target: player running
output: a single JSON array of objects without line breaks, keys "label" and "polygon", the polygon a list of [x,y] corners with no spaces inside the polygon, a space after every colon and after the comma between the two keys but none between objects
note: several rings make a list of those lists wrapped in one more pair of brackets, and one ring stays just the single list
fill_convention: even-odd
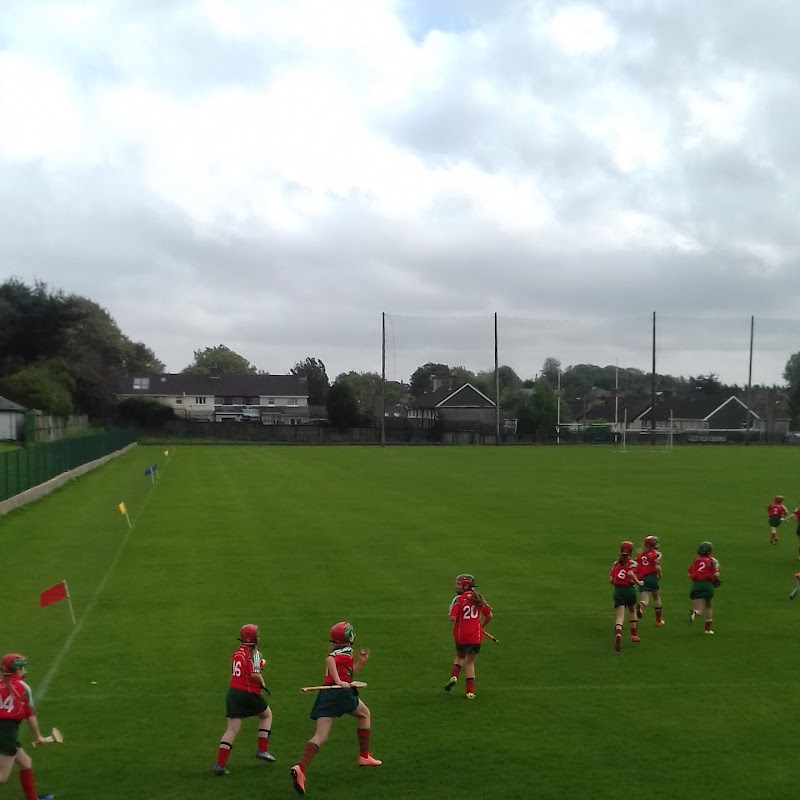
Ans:
[{"label": "player running", "polygon": [[620,652],[625,609],[628,609],[631,641],[637,644],[640,640],[638,633],[638,621],[636,595],[634,585],[644,587],[644,582],[637,577],[636,573],[637,563],[632,557],[634,544],[628,540],[620,543],[620,556],[609,571],[609,579],[614,588],[613,597],[615,612],[615,628],[614,649]]},{"label": "player running", "polygon": [[688,573],[692,583],[690,598],[694,603],[688,617],[688,621],[691,625],[704,607],[705,609],[705,633],[713,635],[712,623],[713,619],[713,599],[715,590],[721,583],[719,578],[720,570],[719,562],[712,555],[712,542],[705,541],[700,543],[697,550],[697,557],[688,568]]},{"label": "player running", "polygon": [[32,760],[21,746],[18,737],[19,727],[24,718],[34,735],[33,745],[43,743],[43,739],[34,710],[32,691],[24,679],[27,672],[27,660],[22,654],[12,653],[2,657],[2,677],[0,681],[0,784],[6,783],[15,763],[19,766],[19,779],[26,800],[53,800],[53,794],[37,795],[35,788]]},{"label": "player running", "polygon": [[796,531],[798,546],[798,556],[800,559],[800,506],[791,511],[791,515],[795,517],[796,523]]},{"label": "player running", "polygon": [[301,795],[305,795],[306,771],[308,766],[327,740],[335,719],[346,713],[357,718],[357,733],[359,745],[358,766],[379,766],[383,763],[370,754],[371,720],[370,710],[359,697],[358,689],[351,685],[353,675],[359,671],[369,658],[369,650],[361,647],[358,659],[354,664],[352,646],[355,636],[354,628],[349,622],[343,621],[333,626],[330,631],[330,640],[333,646],[326,658],[325,686],[338,687],[319,691],[309,717],[317,722],[315,733],[306,744],[299,761],[290,770],[295,790]]},{"label": "player running", "polygon": [[456,577],[456,589],[458,593],[451,602],[448,616],[453,623],[453,632],[456,653],[450,677],[444,687],[445,691],[450,691],[456,683],[463,666],[466,676],[465,687],[466,699],[475,699],[475,659],[481,648],[484,628],[493,617],[492,609],[482,596],[475,589],[474,575],[463,573]]},{"label": "player running", "polygon": [[781,495],[776,495],[773,502],[767,506],[768,522],[770,529],[770,545],[777,545],[778,539],[777,534],[777,530],[782,521],[786,519],[789,513],[787,509],[783,504],[784,497]]},{"label": "player running", "polygon": [[216,763],[213,770],[217,777],[228,774],[226,764],[241,727],[243,718],[258,717],[259,723],[256,758],[262,761],[273,762],[277,759],[268,751],[272,720],[272,711],[261,694],[262,690],[269,691],[266,687],[262,674],[265,662],[258,648],[259,634],[258,625],[246,624],[241,628],[239,637],[241,645],[232,656],[232,674],[226,699],[227,726],[219,745]]},{"label": "player running", "polygon": [[659,627],[665,625],[662,616],[662,604],[660,596],[661,553],[658,549],[659,545],[659,538],[654,535],[650,535],[645,538],[636,560],[637,565],[635,572],[638,579],[642,581],[640,589],[641,600],[637,605],[637,617],[641,619],[652,595],[655,614],[655,625]]}]

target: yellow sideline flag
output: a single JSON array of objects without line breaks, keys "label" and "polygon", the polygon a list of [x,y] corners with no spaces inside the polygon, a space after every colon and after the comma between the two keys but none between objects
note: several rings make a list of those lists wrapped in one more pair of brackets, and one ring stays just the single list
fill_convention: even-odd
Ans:
[{"label": "yellow sideline flag", "polygon": [[121,515],[126,516],[127,512],[126,506],[124,502],[121,502],[118,506]]}]

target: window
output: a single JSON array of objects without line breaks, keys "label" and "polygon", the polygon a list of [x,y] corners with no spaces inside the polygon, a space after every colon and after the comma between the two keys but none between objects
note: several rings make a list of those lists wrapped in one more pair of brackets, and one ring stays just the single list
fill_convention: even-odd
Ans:
[{"label": "window", "polygon": [[182,404],[183,400],[183,398],[182,397],[178,397],[176,398],[175,399],[175,404],[179,404],[178,405]]},{"label": "window", "polygon": [[206,404],[206,397],[195,397],[195,404],[201,405]]},{"label": "window", "polygon": [[275,401],[274,398],[268,398],[267,403],[268,405],[273,406],[275,405]]},{"label": "window", "polygon": [[298,403],[297,398],[289,398],[288,401],[288,405],[291,406],[297,406]]},{"label": "window", "polygon": [[134,377],[133,380],[133,390],[149,390],[149,377],[144,377],[138,378]]}]

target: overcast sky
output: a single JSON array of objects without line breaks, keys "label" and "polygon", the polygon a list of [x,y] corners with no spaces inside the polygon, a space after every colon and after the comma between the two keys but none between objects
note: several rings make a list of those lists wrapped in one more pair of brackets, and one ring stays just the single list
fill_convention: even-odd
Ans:
[{"label": "overcast sky", "polygon": [[493,367],[493,313],[499,314],[499,360],[531,378],[549,355],[570,363],[618,364],[650,371],[652,311],[658,312],[657,370],[678,375],[715,372],[728,382],[747,383],[751,315],[755,315],[753,382],[779,383],[786,360],[800,348],[800,5],[794,0],[608,0],[582,3],[521,0],[1,0],[0,19],[0,278],[14,276],[89,297],[108,310],[125,334],[150,346],[173,373],[193,362],[193,351],[223,343],[268,372],[282,373],[309,355],[325,361],[331,379],[344,370],[381,370],[381,311],[387,314],[387,378],[404,379],[426,360],[487,370]]}]

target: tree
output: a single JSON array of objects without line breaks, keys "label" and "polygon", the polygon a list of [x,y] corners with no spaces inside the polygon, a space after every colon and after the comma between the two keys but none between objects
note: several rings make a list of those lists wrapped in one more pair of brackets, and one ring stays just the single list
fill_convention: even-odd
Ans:
[{"label": "tree", "polygon": [[2,379],[0,387],[4,396],[30,409],[37,409],[50,414],[65,416],[73,414],[73,402],[71,393],[74,388],[74,383],[69,366],[63,359],[56,358],[29,365]]},{"label": "tree", "polygon": [[380,415],[382,407],[382,392],[385,392],[385,402],[387,407],[400,404],[404,398],[398,385],[387,382],[384,390],[381,376],[374,372],[358,372],[352,371],[338,375],[335,382],[349,385],[363,422],[373,424]]},{"label": "tree", "polygon": [[258,369],[245,358],[221,343],[217,346],[194,351],[194,362],[182,370],[182,374],[211,375],[241,375],[258,374]]},{"label": "tree", "polygon": [[346,381],[337,379],[328,391],[327,402],[327,411],[331,424],[338,428],[349,428],[358,426],[361,421],[358,404],[350,384]]},{"label": "tree", "polygon": [[325,405],[330,385],[329,379],[327,375],[325,364],[319,359],[309,357],[301,362],[297,362],[290,371],[293,374],[306,379],[309,396],[307,401],[311,404]]},{"label": "tree", "polygon": [[718,376],[712,372],[707,375],[699,375],[695,377],[689,376],[690,391],[695,393],[712,394],[716,394],[721,392],[725,389],[724,385],[720,382]]},{"label": "tree", "polygon": [[167,422],[175,418],[174,410],[169,406],[151,397],[141,396],[126,398],[118,403],[114,410],[114,417],[117,424],[127,426],[132,425],[153,428],[161,427]]},{"label": "tree", "polygon": [[559,378],[561,370],[561,363],[557,358],[551,357],[545,358],[540,375],[541,379],[547,382],[554,390],[559,386]]},{"label": "tree", "polygon": [[413,398],[417,398],[424,394],[433,391],[433,377],[453,378],[456,383],[470,382],[476,384],[476,374],[462,366],[452,367],[448,365],[429,362],[415,369],[410,379],[410,391]]},{"label": "tree", "polygon": [[786,364],[783,374],[783,378],[788,384],[790,392],[800,389],[800,351],[790,356]]},{"label": "tree", "polygon": [[131,373],[141,372],[162,373],[165,371],[165,365],[156,357],[154,352],[144,344],[140,342],[133,342],[125,336],[123,336],[123,359],[126,372]]}]

